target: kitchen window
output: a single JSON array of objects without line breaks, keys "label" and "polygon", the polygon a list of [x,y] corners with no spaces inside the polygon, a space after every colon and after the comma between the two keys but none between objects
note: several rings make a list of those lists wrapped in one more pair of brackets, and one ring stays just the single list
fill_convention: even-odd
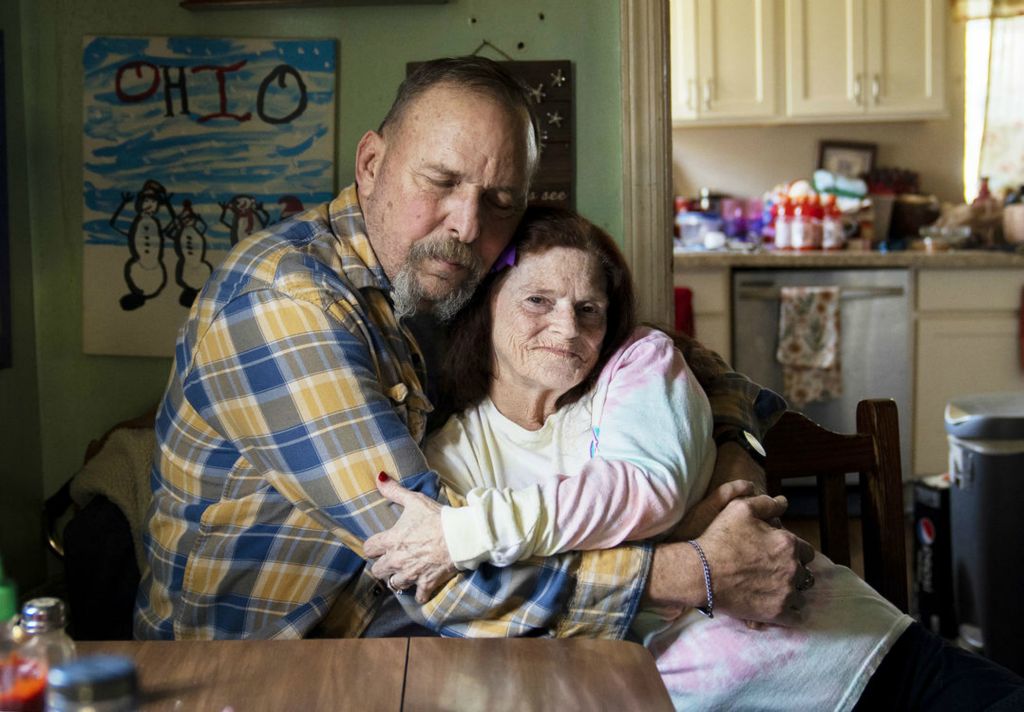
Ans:
[{"label": "kitchen window", "polygon": [[1019,91],[1020,69],[1024,64],[1024,2],[963,0],[955,8],[959,18],[966,20],[965,115],[964,185],[965,199],[969,202],[979,193],[980,177],[987,176],[993,193],[1024,184],[1024,92]]}]

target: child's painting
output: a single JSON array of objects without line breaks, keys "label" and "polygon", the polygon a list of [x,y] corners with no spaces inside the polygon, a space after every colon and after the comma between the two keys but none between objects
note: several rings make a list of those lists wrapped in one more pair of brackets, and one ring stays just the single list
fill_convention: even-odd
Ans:
[{"label": "child's painting", "polygon": [[172,356],[177,333],[204,282],[232,245],[265,227],[334,197],[334,162],[336,49],[334,40],[288,40],[145,37],[86,37],[84,43],[83,345],[85,353]]}]

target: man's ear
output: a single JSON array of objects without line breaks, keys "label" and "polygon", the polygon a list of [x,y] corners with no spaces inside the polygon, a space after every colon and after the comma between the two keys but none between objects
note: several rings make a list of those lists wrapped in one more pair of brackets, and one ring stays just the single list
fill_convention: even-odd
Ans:
[{"label": "man's ear", "polygon": [[356,153],[355,176],[360,195],[369,196],[373,192],[380,170],[386,149],[385,139],[378,132],[370,130],[366,132],[359,141]]}]

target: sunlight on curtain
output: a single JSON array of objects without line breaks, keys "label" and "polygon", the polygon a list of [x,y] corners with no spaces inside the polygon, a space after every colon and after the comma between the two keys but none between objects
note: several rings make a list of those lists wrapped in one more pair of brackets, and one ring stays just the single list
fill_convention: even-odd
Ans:
[{"label": "sunlight on curtain", "polygon": [[1024,16],[1010,19],[992,20],[987,108],[979,162],[979,175],[990,176],[990,186],[995,192],[1024,183],[1024,72]]},{"label": "sunlight on curtain", "polygon": [[988,18],[967,20],[966,27],[964,192],[968,202],[977,195],[980,176],[988,176],[990,188],[995,192],[1024,183],[1024,38],[1024,0],[993,2],[989,0],[960,0],[958,11],[980,13],[988,11]]}]

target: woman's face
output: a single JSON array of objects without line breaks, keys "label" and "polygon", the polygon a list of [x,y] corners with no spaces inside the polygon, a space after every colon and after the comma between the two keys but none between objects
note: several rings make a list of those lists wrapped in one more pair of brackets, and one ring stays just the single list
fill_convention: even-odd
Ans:
[{"label": "woman's face", "polygon": [[602,272],[597,258],[577,249],[556,247],[542,253],[522,255],[498,288],[491,300],[493,323],[492,339],[496,366],[495,376],[506,383],[533,390],[555,391],[559,396],[581,382],[593,368],[598,358],[606,329],[607,300]]}]

